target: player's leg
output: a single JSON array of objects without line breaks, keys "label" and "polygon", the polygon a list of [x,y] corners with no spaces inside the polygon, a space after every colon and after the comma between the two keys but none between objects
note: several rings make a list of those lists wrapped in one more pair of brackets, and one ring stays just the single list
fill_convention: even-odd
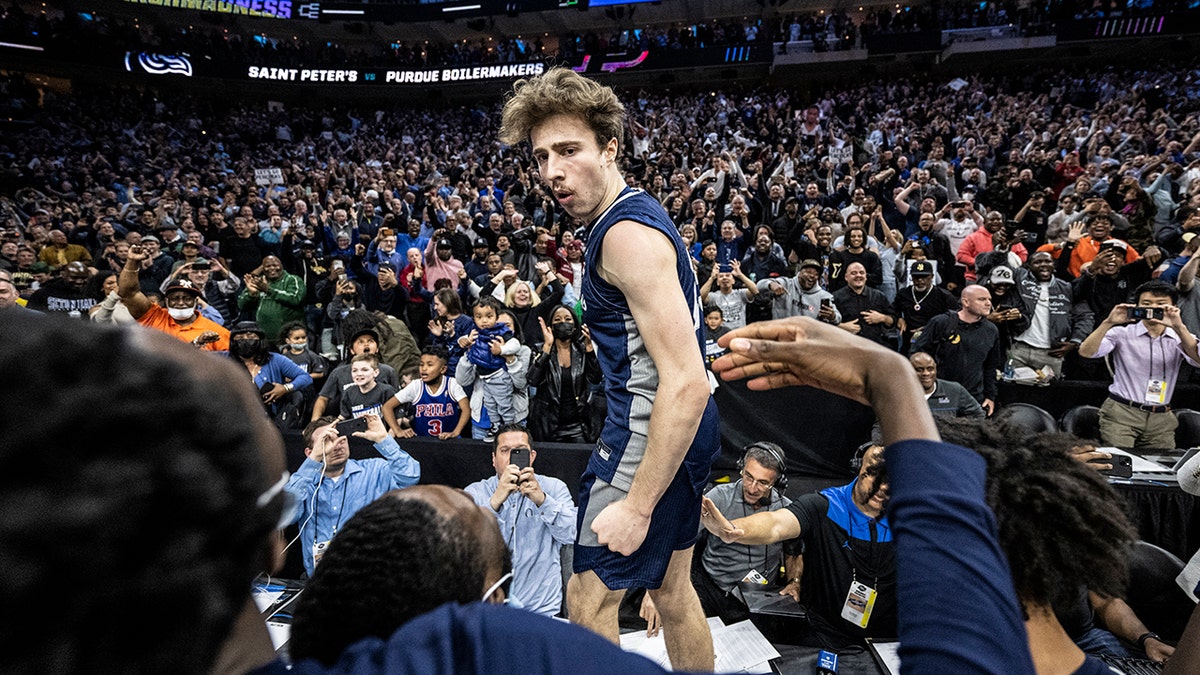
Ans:
[{"label": "player's leg", "polygon": [[613,590],[608,589],[595,572],[589,570],[581,573],[574,573],[568,582],[567,591],[568,617],[571,622],[589,629],[614,643],[619,645],[619,635],[618,614],[621,600],[625,593],[625,589]]},{"label": "player's leg", "polygon": [[671,558],[661,588],[648,590],[662,618],[663,633],[673,670],[700,671],[712,671],[714,664],[712,636],[690,575],[693,547],[675,551]]}]

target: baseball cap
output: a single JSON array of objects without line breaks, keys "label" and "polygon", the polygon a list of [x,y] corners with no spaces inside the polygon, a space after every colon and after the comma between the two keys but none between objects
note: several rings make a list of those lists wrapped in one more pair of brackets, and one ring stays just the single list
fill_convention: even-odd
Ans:
[{"label": "baseball cap", "polygon": [[164,290],[164,296],[176,291],[183,291],[191,294],[196,297],[201,297],[201,290],[196,287],[190,280],[180,278],[170,283]]},{"label": "baseball cap", "polygon": [[316,244],[313,240],[305,239],[300,242],[300,248],[316,248]]},{"label": "baseball cap", "polygon": [[161,224],[156,227],[156,231],[173,230],[179,230],[178,226],[173,223],[167,222]]},{"label": "baseball cap", "polygon": [[932,263],[928,261],[916,261],[912,266],[910,272],[910,276],[933,276],[934,272]]},{"label": "baseball cap", "polygon": [[989,283],[994,285],[999,284],[1014,284],[1012,269],[1002,266],[1000,266],[993,269],[989,277]]},{"label": "baseball cap", "polygon": [[140,238],[142,242],[153,241],[157,243],[161,243],[160,239],[153,235],[144,235]]},{"label": "baseball cap", "polygon": [[31,273],[37,274],[42,273],[49,273],[51,268],[47,263],[39,261],[31,264],[28,270]]},{"label": "baseball cap", "polygon": [[804,259],[800,264],[799,269],[810,268],[823,269],[823,265],[818,261],[814,259]]},{"label": "baseball cap", "polygon": [[489,248],[489,245],[487,241],[481,238],[475,241],[472,248]]},{"label": "baseball cap", "polygon": [[453,246],[450,240],[446,238],[442,238],[437,241],[436,248],[444,248],[448,249],[453,248]]},{"label": "baseball cap", "polygon": [[370,328],[363,328],[351,334],[348,341],[348,344],[352,344],[360,337],[365,335],[370,337],[375,341],[377,345],[381,345],[381,340],[377,331]]}]

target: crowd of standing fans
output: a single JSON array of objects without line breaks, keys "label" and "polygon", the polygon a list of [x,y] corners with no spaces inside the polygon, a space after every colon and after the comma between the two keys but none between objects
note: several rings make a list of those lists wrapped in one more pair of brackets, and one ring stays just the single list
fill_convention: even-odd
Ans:
[{"label": "crowd of standing fans", "polygon": [[[0,87],[22,129],[0,148],[0,303],[103,321],[141,321],[211,349],[229,349],[229,330],[242,321],[313,379],[312,384],[265,390],[273,410],[296,426],[327,413],[382,414],[395,434],[478,435],[512,422],[529,422],[541,440],[593,440],[600,378],[579,308],[586,224],[568,218],[540,184],[526,148],[496,142],[496,102],[459,107],[272,107],[142,92],[78,91],[67,97],[10,76]],[[627,183],[651,193],[671,214],[691,252],[705,302],[711,360],[723,329],[772,318],[807,315],[899,350],[931,353],[943,379],[959,382],[990,412],[998,376],[1047,383],[1062,377],[1108,379],[1109,373],[1080,346],[1153,279],[1180,295],[1177,329],[1200,333],[1200,303],[1192,298],[1200,243],[1200,139],[1195,62],[1136,67],[1080,66],[1005,77],[975,76],[959,87],[931,79],[891,77],[804,97],[790,90],[625,92],[629,124],[622,148]],[[396,403],[343,407],[357,356],[364,372],[375,372]]]}]

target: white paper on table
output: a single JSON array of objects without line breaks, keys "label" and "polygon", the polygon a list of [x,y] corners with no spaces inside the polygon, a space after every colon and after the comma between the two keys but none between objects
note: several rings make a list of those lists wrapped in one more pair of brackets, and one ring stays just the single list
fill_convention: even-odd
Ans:
[{"label": "white paper on table", "polygon": [[886,641],[884,642],[870,642],[870,648],[878,655],[889,675],[899,675],[901,671],[900,664],[899,647],[900,643],[897,641]]},{"label": "white paper on table", "polygon": [[[620,645],[623,650],[646,657],[666,670],[672,670],[669,658],[666,651],[664,633],[661,629],[655,637],[647,637],[644,629],[620,635]],[[725,628],[723,621],[718,617],[710,617],[705,621],[714,635]],[[714,636],[714,645],[716,640]]]},{"label": "white paper on table", "polygon": [[274,591],[268,591],[255,589],[253,593],[253,597],[260,613],[264,612],[276,602],[283,594],[284,590]]},{"label": "white paper on table", "polygon": [[267,621],[266,624],[273,646],[277,650],[289,641],[290,635],[290,624],[273,621]]},{"label": "white paper on table", "polygon": [[770,672],[769,668],[765,671],[760,670],[761,665],[781,655],[749,619],[741,622],[713,631],[714,650],[716,655],[715,673]]}]

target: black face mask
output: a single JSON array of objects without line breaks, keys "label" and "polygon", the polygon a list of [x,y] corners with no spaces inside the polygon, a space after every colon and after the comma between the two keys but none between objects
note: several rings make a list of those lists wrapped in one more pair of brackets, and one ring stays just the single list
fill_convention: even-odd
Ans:
[{"label": "black face mask", "polygon": [[574,324],[567,322],[561,322],[551,325],[552,333],[555,339],[567,341],[572,339],[575,335],[576,331]]},{"label": "black face mask", "polygon": [[258,356],[261,352],[263,348],[262,339],[248,340],[240,339],[231,341],[230,348],[231,353],[235,356],[242,359],[252,359]]}]

